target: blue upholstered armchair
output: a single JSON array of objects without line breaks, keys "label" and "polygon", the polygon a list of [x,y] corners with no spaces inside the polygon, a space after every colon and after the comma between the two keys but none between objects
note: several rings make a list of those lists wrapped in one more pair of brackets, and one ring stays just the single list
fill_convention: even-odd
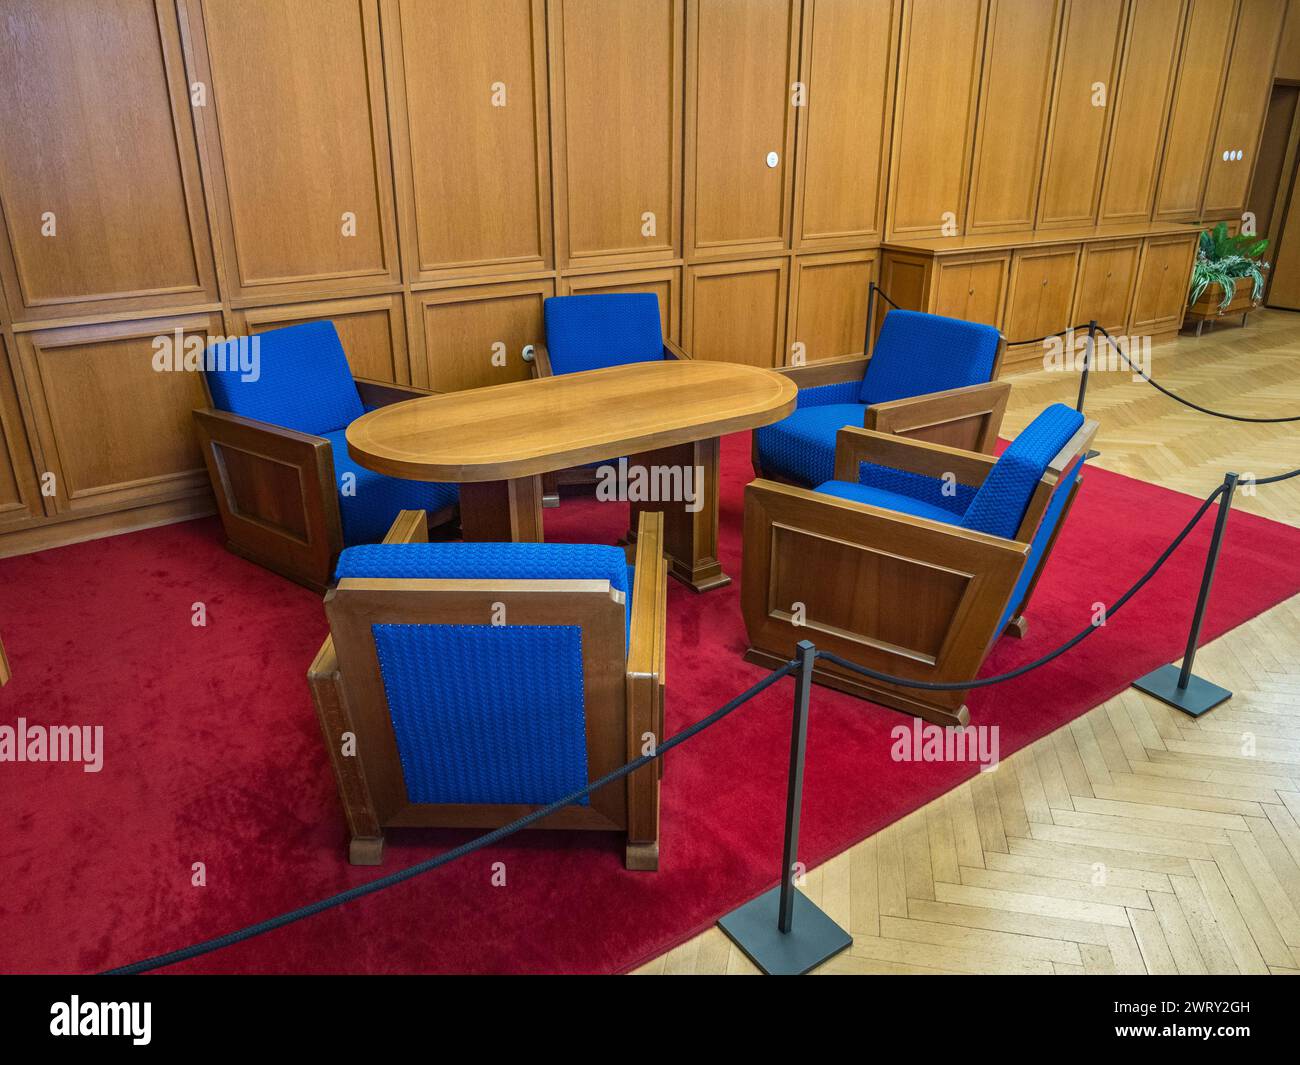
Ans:
[{"label": "blue upholstered armchair", "polygon": [[[543,377],[588,371],[630,363],[690,358],[681,348],[663,336],[658,296],[654,293],[634,292],[573,295],[549,298],[544,301],[545,343],[534,345],[532,356],[535,377]],[[593,484],[598,463],[543,475],[543,497],[545,506],[558,506],[558,486]]]},{"label": "blue upholstered armchair", "polygon": [[[231,550],[318,591],[327,588],[339,552],[347,545],[379,542],[400,509],[421,509],[435,525],[455,518],[457,486],[391,478],[372,472],[350,459],[345,438],[346,427],[368,409],[429,394],[426,390],[352,377],[336,328],[331,321],[315,321],[213,344],[209,349],[206,377],[213,408],[194,411],[198,435]],[[257,342],[257,360],[239,359],[253,339]]]},{"label": "blue upholstered armchair", "polygon": [[835,359],[782,370],[800,386],[796,412],[754,433],[754,464],[757,477],[810,487],[829,480],[834,467],[836,431],[846,425],[987,453],[992,452],[1010,391],[1010,384],[995,382],[1005,345],[1001,334],[990,326],[915,311],[891,310],[885,317],[870,359]]},{"label": "blue upholstered armchair", "polygon": [[[932,682],[957,683],[973,679],[1000,634],[1023,635],[1027,605],[1080,484],[1082,467],[1097,426],[1072,409],[1056,403],[1036,417],[999,458],[854,427],[838,430],[834,476],[810,490],[759,478],[746,488],[742,605],[750,643],[749,660],[773,666],[792,658],[797,641],[807,638],[848,660],[890,675]],[[964,691],[929,691],[879,682],[828,664],[818,664],[816,680],[949,726],[969,722]]]},{"label": "blue upholstered armchair", "polygon": [[[662,551],[663,514],[641,514],[633,567],[621,549],[607,546],[537,543],[427,543],[420,515],[403,512],[382,544],[347,548],[338,560],[337,585],[324,600],[331,632],[309,672],[309,681],[347,820],[352,864],[380,864],[386,829],[394,827],[497,827],[572,793],[642,753],[648,736],[662,739],[667,574]],[[536,823],[539,828],[606,830],[625,833],[627,868],[654,871],[658,863],[660,767],[652,764]],[[355,751],[344,753],[348,733],[355,737]]]}]

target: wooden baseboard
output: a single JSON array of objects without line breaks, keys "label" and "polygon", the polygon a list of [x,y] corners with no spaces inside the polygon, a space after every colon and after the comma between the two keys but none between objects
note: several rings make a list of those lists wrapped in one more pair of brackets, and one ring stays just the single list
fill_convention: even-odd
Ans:
[{"label": "wooden baseboard", "polygon": [[209,491],[200,494],[120,511],[57,519],[0,534],[0,559],[86,541],[190,520],[215,514],[217,508]]}]

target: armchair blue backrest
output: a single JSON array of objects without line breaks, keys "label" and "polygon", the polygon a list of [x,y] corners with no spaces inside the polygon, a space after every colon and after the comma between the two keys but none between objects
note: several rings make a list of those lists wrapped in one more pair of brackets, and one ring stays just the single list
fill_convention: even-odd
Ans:
[{"label": "armchair blue backrest", "polygon": [[664,348],[658,297],[653,293],[610,293],[552,297],[544,301],[546,340],[552,372],[558,375],[631,363],[663,360]]},{"label": "armchair blue backrest", "polygon": [[[293,325],[248,337],[234,338],[208,346],[206,379],[215,407],[234,414],[316,436],[340,430],[365,412],[334,324],[327,320]],[[256,357],[250,373],[240,361],[240,350],[255,342]]]},{"label": "armchair blue backrest", "polygon": [[921,312],[893,309],[886,315],[861,384],[858,401],[869,405],[987,382],[992,379],[1000,341],[999,331],[992,326]]},{"label": "armchair blue backrest", "polygon": [[[372,630],[408,796],[415,803],[471,803],[544,804],[585,786],[588,780],[582,637],[580,625],[513,625],[373,624]],[[625,608],[630,609],[630,573],[621,549],[596,545],[512,543],[413,543],[356,546],[341,552],[336,578],[556,580],[606,580],[625,595]]]}]

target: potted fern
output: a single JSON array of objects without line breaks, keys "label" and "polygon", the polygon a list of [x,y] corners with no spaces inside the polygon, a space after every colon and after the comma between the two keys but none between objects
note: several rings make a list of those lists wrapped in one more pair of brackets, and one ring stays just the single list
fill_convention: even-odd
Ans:
[{"label": "potted fern", "polygon": [[1245,234],[1229,235],[1226,222],[1219,222],[1214,228],[1201,232],[1197,257],[1193,270],[1186,317],[1187,323],[1195,323],[1198,337],[1206,321],[1215,321],[1227,315],[1241,314],[1243,326],[1249,312],[1259,306],[1262,301],[1268,264],[1260,258],[1269,240]]}]

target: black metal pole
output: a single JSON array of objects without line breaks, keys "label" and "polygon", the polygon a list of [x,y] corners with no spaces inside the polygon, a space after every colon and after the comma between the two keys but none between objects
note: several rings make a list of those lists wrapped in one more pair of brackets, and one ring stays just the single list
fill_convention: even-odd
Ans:
[{"label": "black metal pole", "polygon": [[1224,477],[1224,491],[1220,497],[1217,515],[1183,662],[1179,675],[1178,686],[1179,690],[1186,690],[1191,676],[1199,638],[1220,551],[1227,518],[1229,514],[1239,475],[1230,471]]},{"label": "black metal pole", "polygon": [[795,890],[793,882],[797,853],[806,749],[807,724],[815,649],[810,641],[804,640],[796,644],[800,665],[796,678],[792,727],[782,874],[778,915],[778,928],[785,935],[791,931]]},{"label": "black metal pole", "polygon": [[870,357],[871,352],[874,321],[874,311],[876,291],[877,287],[875,281],[869,281],[868,294],[866,328],[866,333],[864,341],[864,356]]},{"label": "black metal pole", "polygon": [[1096,344],[1097,326],[1097,320],[1090,320],[1088,328],[1088,336],[1085,348],[1084,361],[1082,369],[1076,405],[1076,411],[1083,413],[1089,376]]}]

